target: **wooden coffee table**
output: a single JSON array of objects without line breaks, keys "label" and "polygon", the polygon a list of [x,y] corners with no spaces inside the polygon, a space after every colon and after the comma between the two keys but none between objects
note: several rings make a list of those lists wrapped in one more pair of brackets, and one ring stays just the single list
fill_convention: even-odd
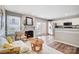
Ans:
[{"label": "wooden coffee table", "polygon": [[36,38],[35,38],[31,40],[31,44],[32,50],[36,52],[40,52],[42,50],[43,44],[44,43],[42,39]]}]

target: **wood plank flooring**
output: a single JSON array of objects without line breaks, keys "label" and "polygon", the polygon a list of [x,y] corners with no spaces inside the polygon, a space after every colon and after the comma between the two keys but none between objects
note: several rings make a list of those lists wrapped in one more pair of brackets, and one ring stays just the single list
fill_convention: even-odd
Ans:
[{"label": "wood plank flooring", "polygon": [[57,42],[56,41],[48,45],[51,47],[56,49],[57,50],[62,52],[66,54],[79,54],[79,48],[69,45],[63,43]]}]

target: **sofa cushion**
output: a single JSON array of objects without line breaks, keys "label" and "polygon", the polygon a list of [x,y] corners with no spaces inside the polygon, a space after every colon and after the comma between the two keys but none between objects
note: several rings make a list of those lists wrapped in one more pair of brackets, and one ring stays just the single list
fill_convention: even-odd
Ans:
[{"label": "sofa cushion", "polygon": [[15,41],[11,44],[15,47],[20,47],[21,48],[20,53],[24,52],[29,50],[25,43],[23,41],[19,40],[17,41]]}]

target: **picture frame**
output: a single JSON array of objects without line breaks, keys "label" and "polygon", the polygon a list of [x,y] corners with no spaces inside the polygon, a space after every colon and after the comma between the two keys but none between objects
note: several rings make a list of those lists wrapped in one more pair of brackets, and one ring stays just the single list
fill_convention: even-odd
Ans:
[{"label": "picture frame", "polygon": [[26,25],[32,26],[33,24],[33,18],[29,17],[26,17]]}]

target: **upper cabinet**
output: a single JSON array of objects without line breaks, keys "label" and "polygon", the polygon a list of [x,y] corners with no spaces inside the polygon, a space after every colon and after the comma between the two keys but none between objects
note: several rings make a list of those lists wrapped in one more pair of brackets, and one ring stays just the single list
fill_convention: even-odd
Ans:
[{"label": "upper cabinet", "polygon": [[65,19],[54,21],[56,29],[57,28],[68,28],[79,29],[79,17],[75,18]]},{"label": "upper cabinet", "polygon": [[75,18],[67,19],[57,20],[53,22],[58,24],[56,25],[62,25],[67,22],[71,22],[73,26],[74,25],[79,25],[79,17]]}]

